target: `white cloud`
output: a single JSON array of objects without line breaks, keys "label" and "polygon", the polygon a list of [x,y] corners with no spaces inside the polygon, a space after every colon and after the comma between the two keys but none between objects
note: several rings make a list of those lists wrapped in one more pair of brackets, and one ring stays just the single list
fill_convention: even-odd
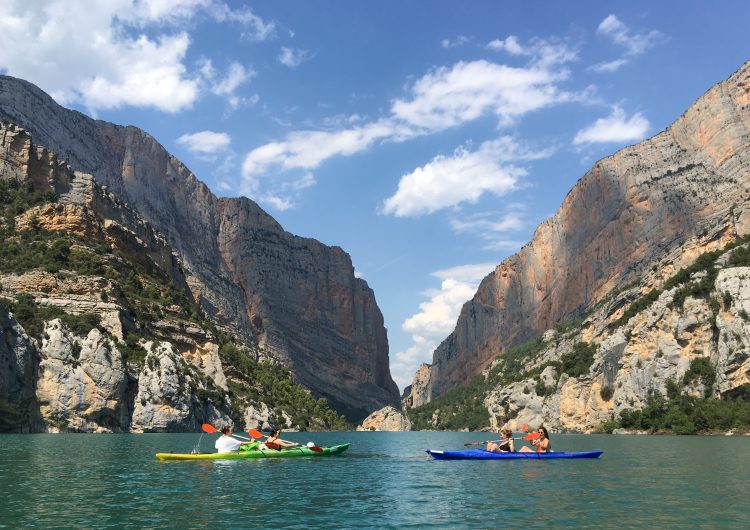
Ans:
[{"label": "white cloud", "polygon": [[412,335],[412,344],[404,350],[397,352],[392,356],[391,371],[393,378],[401,388],[411,384],[414,373],[422,362],[430,362],[432,353],[437,346],[454,328],[462,305],[474,296],[480,281],[497,266],[493,263],[483,263],[459,266],[434,272],[431,275],[441,280],[440,288],[428,290],[424,294],[428,299],[419,306],[420,311],[404,321],[402,328]]},{"label": "white cloud", "polygon": [[278,57],[280,63],[290,68],[295,68],[311,57],[310,52],[300,49],[294,49],[286,47],[282,47]]},{"label": "white cloud", "polygon": [[192,17],[197,10],[206,8],[215,2],[211,0],[142,0],[134,2],[119,2],[124,7],[120,12],[119,18],[131,22],[146,23],[157,22],[177,24],[181,20],[188,19]]},{"label": "white cloud", "polygon": [[605,118],[599,118],[591,125],[577,132],[573,142],[574,145],[588,144],[593,143],[619,143],[633,141],[638,141],[644,138],[650,129],[650,123],[641,113],[637,113],[628,118],[620,107],[614,106],[610,115]]},{"label": "white cloud", "polygon": [[426,362],[431,362],[433,352],[440,343],[435,339],[428,339],[419,335],[412,335],[412,344],[404,350],[393,353],[390,357],[390,371],[393,379],[401,390],[412,383],[414,375],[421,363]]},{"label": "white cloud", "polygon": [[626,50],[626,54],[630,56],[640,55],[658,43],[664,37],[659,31],[653,30],[646,33],[631,33],[628,27],[623,23],[614,15],[612,13],[600,23],[597,33],[610,37],[616,44],[623,46]]},{"label": "white cloud", "polygon": [[528,241],[513,240],[503,239],[495,239],[490,241],[482,247],[484,250],[501,251],[509,253],[513,253],[519,251]]},{"label": "white cloud", "polygon": [[302,130],[289,133],[286,138],[257,147],[246,155],[242,172],[246,190],[258,191],[261,177],[272,171],[311,170],[332,156],[349,156],[369,148],[379,141],[398,142],[441,131],[494,113],[502,125],[507,125],[526,113],[559,103],[578,100],[583,96],[560,90],[558,85],[570,75],[561,65],[576,59],[576,53],[563,44],[553,43],[537,39],[529,47],[528,55],[533,58],[527,68],[515,68],[484,61],[460,62],[450,67],[437,68],[422,77],[408,87],[409,97],[396,100],[392,103],[390,115],[368,123],[357,124],[341,122],[340,129],[328,131]]},{"label": "white cloud", "polygon": [[478,287],[479,282],[493,270],[494,270],[497,264],[493,263],[481,263],[477,264],[473,264],[461,265],[435,271],[431,275],[443,280],[447,280],[451,279],[460,282],[474,284]]},{"label": "white cloud", "polygon": [[66,0],[48,0],[31,4],[23,0],[5,0],[0,15],[0,65],[8,74],[26,79],[40,86],[64,105],[80,104],[93,113],[98,109],[115,108],[126,106],[151,107],[167,112],[176,112],[191,106],[201,96],[202,80],[210,71],[210,64],[199,65],[199,71],[190,72],[184,61],[192,39],[187,29],[175,32],[175,28],[191,28],[202,19],[227,20],[247,26],[253,24],[250,10],[237,11],[216,0],[120,0],[116,2],[70,2]]},{"label": "white cloud", "polygon": [[197,153],[213,153],[227,149],[231,142],[231,137],[226,133],[215,132],[208,130],[190,134],[184,134],[177,139],[177,143],[183,146],[192,152]]},{"label": "white cloud", "polygon": [[448,207],[455,206],[464,202],[474,203],[485,193],[490,193],[500,196],[517,188],[519,181],[528,172],[523,168],[513,164],[518,161],[538,159],[549,155],[548,151],[532,152],[519,145],[510,137],[505,136],[493,141],[484,142],[475,152],[470,152],[464,148],[457,149],[451,157],[439,155],[427,164],[401,177],[396,193],[384,201],[383,213],[402,217],[423,215]]},{"label": "white cloud", "polygon": [[503,40],[496,39],[487,44],[487,48],[497,51],[504,51],[512,55],[524,55],[529,54],[521,45],[516,36],[512,35]]},{"label": "white cloud", "polygon": [[271,194],[263,196],[262,201],[270,205],[276,209],[280,211],[285,211],[293,207],[293,202],[288,198],[281,197]]},{"label": "white cloud", "polygon": [[232,190],[232,184],[227,181],[223,179],[219,179],[218,181],[217,179],[216,185],[218,189],[224,192],[228,192]]},{"label": "white cloud", "polygon": [[242,169],[246,182],[246,188],[252,190],[259,184],[258,178],[274,166],[279,166],[282,170],[315,168],[324,160],[336,155],[348,156],[363,150],[379,139],[392,136],[394,132],[393,125],[383,120],[358,127],[337,131],[296,131],[288,135],[285,141],[269,143],[250,151],[245,158]]},{"label": "white cloud", "polygon": [[504,213],[499,219],[491,219],[489,214],[485,213],[473,215],[465,219],[459,219],[455,218],[451,219],[451,226],[453,230],[459,233],[466,232],[480,232],[493,234],[521,230],[524,226],[521,213],[516,212]]},{"label": "white cloud", "polygon": [[441,46],[446,49],[451,48],[455,48],[460,47],[466,44],[472,40],[469,36],[460,35],[453,40],[447,39],[443,39],[441,42]]},{"label": "white cloud", "polygon": [[503,40],[497,38],[487,44],[487,48],[494,51],[503,51],[515,56],[526,56],[531,58],[530,67],[542,68],[545,69],[577,60],[578,54],[576,49],[570,47],[567,43],[554,39],[533,38],[526,45],[522,45],[516,36],[512,35]]},{"label": "white cloud", "polygon": [[256,73],[251,69],[246,68],[242,65],[236,62],[232,62],[229,66],[226,77],[213,84],[211,90],[213,94],[228,96],[232,95],[239,86],[252,78]]},{"label": "white cloud", "polygon": [[419,79],[410,88],[412,98],[396,100],[390,109],[395,118],[426,133],[444,130],[476,119],[489,113],[495,114],[502,124],[510,124],[515,119],[525,114],[559,102],[568,100],[570,95],[559,91],[557,84],[568,77],[568,73],[562,69],[558,71],[545,67],[516,68],[480,60],[472,62],[460,62],[451,67],[438,68]]},{"label": "white cloud", "polygon": [[472,297],[476,289],[476,285],[450,278],[442,280],[440,290],[432,290],[425,293],[431,298],[419,305],[420,312],[405,320],[402,327],[405,331],[422,336],[447,336],[452,330],[455,325],[461,307],[465,301]]},{"label": "white cloud", "polygon": [[597,33],[609,38],[616,44],[624,49],[624,55],[620,59],[596,64],[589,69],[599,72],[610,72],[615,71],[629,62],[630,58],[641,55],[664,39],[664,35],[660,32],[656,30],[640,33],[634,33],[621,21],[614,14],[610,14],[600,23],[597,29]]},{"label": "white cloud", "polygon": [[628,60],[620,58],[612,61],[599,63],[590,67],[589,70],[597,72],[613,72],[617,70],[621,67],[628,63]]},{"label": "white cloud", "polygon": [[242,39],[259,42],[269,40],[275,36],[276,26],[274,22],[265,22],[259,17],[253,13],[249,8],[242,11],[232,11],[228,9],[227,19],[242,23],[247,29],[242,34]]}]

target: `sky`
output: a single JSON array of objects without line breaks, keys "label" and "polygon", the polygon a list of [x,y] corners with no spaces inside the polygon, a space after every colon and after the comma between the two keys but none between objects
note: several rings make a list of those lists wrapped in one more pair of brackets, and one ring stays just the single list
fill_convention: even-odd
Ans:
[{"label": "sky", "polygon": [[598,160],[664,130],[710,87],[730,75],[750,58],[750,1],[639,1],[527,2],[428,0],[234,2],[225,0],[3,0],[0,12],[0,72],[33,82],[65,106],[106,121],[143,128],[191,169],[217,196],[246,196],[256,201],[290,232],[344,248],[352,257],[355,273],[373,288],[388,331],[392,375],[401,389],[409,384],[420,363],[431,362],[433,349],[452,332],[462,305],[473,296],[481,279],[531,239],[536,227],[556,211],[570,189]]}]

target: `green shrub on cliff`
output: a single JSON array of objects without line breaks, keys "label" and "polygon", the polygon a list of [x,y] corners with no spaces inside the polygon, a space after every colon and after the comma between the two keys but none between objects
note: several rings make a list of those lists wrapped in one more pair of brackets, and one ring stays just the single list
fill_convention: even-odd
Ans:
[{"label": "green shrub on cliff", "polygon": [[292,425],[298,425],[303,430],[347,430],[352,429],[343,416],[332,410],[324,398],[316,398],[306,389],[293,381],[290,371],[281,364],[269,361],[257,361],[226,335],[220,332],[220,358],[238,372],[240,377],[234,377],[229,380],[230,391],[236,397],[233,403],[235,420],[242,424],[240,405],[252,405],[262,401],[271,408],[271,423],[275,423],[282,428],[289,427],[284,420],[282,411],[290,414]]},{"label": "green shrub on cliff", "polygon": [[[750,250],[745,246],[750,240],[750,235],[746,235],[729,244],[722,249],[703,253],[689,266],[681,269],[666,281],[662,289],[653,289],[633,302],[626,310],[620,318],[610,325],[615,328],[626,324],[633,316],[647,308],[656,301],[662,292],[683,284],[675,293],[672,303],[675,307],[682,308],[684,301],[688,296],[697,297],[705,297],[713,291],[716,278],[719,271],[715,265],[718,258],[723,254],[734,248],[728,259],[728,267],[747,266],[750,262]],[[692,275],[705,270],[704,276],[696,281],[691,281]]]},{"label": "green shrub on cliff", "polygon": [[409,410],[408,414],[414,430],[458,430],[467,429],[473,431],[488,427],[490,422],[489,413],[483,403],[484,398],[489,387],[484,376],[480,374],[476,376],[468,383],[450,390],[444,395],[422,406]]},{"label": "green shrub on cliff", "polygon": [[750,430],[750,395],[740,392],[734,398],[722,399],[705,398],[697,399],[683,392],[684,386],[700,378],[704,384],[712,383],[713,368],[707,370],[703,362],[694,362],[682,381],[683,388],[673,381],[668,381],[666,397],[654,390],[650,392],[644,407],[640,409],[626,409],[601,426],[600,430],[608,433],[617,428],[632,430],[655,432],[671,432],[675,434],[696,434],[727,431],[733,429],[743,431]]},{"label": "green shrub on cliff", "polygon": [[23,213],[31,207],[37,205],[56,201],[56,195],[51,188],[41,189],[36,189],[30,180],[21,182],[14,178],[10,179],[4,179],[0,178],[0,214],[3,218],[0,222],[0,226],[6,229],[13,229],[15,222],[15,217]]},{"label": "green shrub on cliff", "polygon": [[572,377],[579,377],[588,373],[594,359],[594,355],[598,347],[594,344],[590,344],[583,342],[579,342],[574,345],[573,350],[562,357],[560,363],[560,373],[565,373]]},{"label": "green shrub on cliff", "polygon": [[17,293],[16,300],[4,299],[0,301],[8,310],[12,312],[15,319],[19,322],[30,337],[41,339],[45,322],[58,318],[75,335],[86,335],[91,329],[99,327],[100,319],[99,314],[87,313],[77,315],[65,313],[62,309],[54,306],[42,306],[35,303],[33,297],[27,293]]}]

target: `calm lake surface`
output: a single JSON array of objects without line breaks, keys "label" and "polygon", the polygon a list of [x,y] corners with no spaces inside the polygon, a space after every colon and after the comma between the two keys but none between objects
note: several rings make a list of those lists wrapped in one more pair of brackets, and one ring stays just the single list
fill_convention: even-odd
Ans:
[{"label": "calm lake surface", "polygon": [[344,456],[314,459],[160,462],[153,457],[156,452],[190,452],[198,443],[203,451],[212,448],[216,435],[185,434],[53,435],[0,435],[0,528],[207,528],[211,527],[262,528],[473,528],[573,526],[580,527],[715,527],[750,528],[750,437],[613,436],[551,435],[555,450],[579,451],[597,449],[606,451],[600,460],[516,461],[435,461],[423,452],[427,449],[462,449],[465,442],[487,439],[487,433],[287,433],[284,438],[303,442],[314,441],[321,445],[349,442],[353,445]]}]

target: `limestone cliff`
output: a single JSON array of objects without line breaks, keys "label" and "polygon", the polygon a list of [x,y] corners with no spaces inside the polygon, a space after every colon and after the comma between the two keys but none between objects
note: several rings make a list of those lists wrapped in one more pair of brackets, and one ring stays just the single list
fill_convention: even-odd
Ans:
[{"label": "limestone cliff", "polygon": [[407,415],[391,406],[387,406],[380,410],[374,412],[363,420],[362,424],[357,427],[357,431],[394,431],[398,432],[411,430],[411,424]]},{"label": "limestone cliff", "polygon": [[[729,78],[711,89],[669,128],[648,140],[622,150],[596,163],[570,191],[557,213],[537,229],[531,242],[505,261],[481,282],[475,297],[464,305],[453,333],[435,350],[428,383],[419,382],[420,393],[411,397],[412,406],[421,405],[476,376],[509,347],[526,342],[559,323],[584,314],[614,290],[648,276],[650,281],[661,281],[705,249],[719,247],[750,230],[750,62]],[[675,261],[668,263],[663,258],[674,253]]]},{"label": "limestone cliff", "polygon": [[289,372],[273,362],[259,362],[266,355],[255,346],[238,341],[226,328],[217,328],[188,296],[188,279],[183,262],[164,237],[134,210],[89,175],[73,171],[57,154],[34,144],[28,132],[6,121],[0,121],[0,432],[53,432],[194,431],[204,422],[266,428],[275,423],[298,429],[340,428],[344,420],[290,379]]},{"label": "limestone cliff", "polygon": [[[680,288],[676,287],[662,292],[649,308],[636,314],[622,327],[612,329],[606,325],[618,301],[606,303],[586,320],[582,330],[564,336],[553,332],[548,333],[544,349],[528,363],[529,370],[547,365],[540,375],[508,385],[498,385],[487,394],[484,402],[496,424],[517,428],[523,424],[544,424],[554,431],[591,432],[626,410],[639,410],[645,407],[652,391],[664,396],[671,394],[670,385],[685,386],[683,392],[695,398],[730,399],[745,395],[750,388],[750,274],[750,267],[723,268],[716,278],[714,288],[706,296],[686,298],[680,307],[676,301]],[[590,365],[581,375],[570,376],[549,365],[571,351],[574,342],[592,337],[597,348]],[[692,362],[706,359],[711,378],[690,377]]]},{"label": "limestone cliff", "polygon": [[[289,366],[298,381],[356,420],[387,404],[399,405],[398,389],[390,377],[386,331],[373,292],[362,279],[355,278],[351,260],[343,250],[290,234],[256,204],[248,199],[218,199],[189,170],[146,133],[135,127],[123,127],[92,119],[80,113],[64,109],[32,84],[6,76],[0,76],[0,116],[29,131],[37,144],[46,146],[76,171],[89,174],[157,230],[179,257],[193,296],[210,317]],[[58,161],[36,154],[32,165],[40,167],[46,179]]]}]

